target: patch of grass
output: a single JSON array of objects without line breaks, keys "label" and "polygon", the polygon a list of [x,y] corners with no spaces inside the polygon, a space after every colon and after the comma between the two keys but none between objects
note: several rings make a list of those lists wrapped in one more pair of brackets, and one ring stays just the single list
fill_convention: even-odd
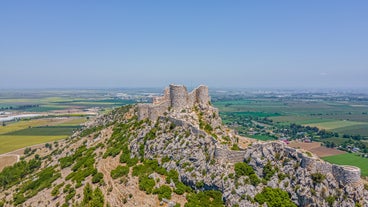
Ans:
[{"label": "patch of grass", "polygon": [[345,153],[347,154],[342,154],[338,155],[323,157],[322,159],[331,163],[343,165],[350,165],[358,167],[361,169],[361,174],[364,176],[368,176],[368,158],[364,158],[358,155],[351,153]]}]

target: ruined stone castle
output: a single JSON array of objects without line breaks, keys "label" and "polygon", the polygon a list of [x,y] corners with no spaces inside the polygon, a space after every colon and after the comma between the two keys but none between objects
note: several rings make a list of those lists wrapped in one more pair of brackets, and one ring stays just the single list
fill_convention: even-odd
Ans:
[{"label": "ruined stone castle", "polygon": [[[300,167],[311,173],[319,172],[325,175],[330,175],[338,182],[344,185],[349,184],[359,183],[361,173],[359,168],[351,166],[342,166],[328,163],[314,156],[310,156],[304,153],[300,150],[289,147],[283,143],[277,141],[271,142],[258,142],[244,150],[237,151],[231,150],[226,146],[221,144],[211,136],[212,143],[214,144],[214,157],[226,163],[231,163],[242,162],[248,159],[250,159],[258,161],[249,163],[256,169],[260,169],[269,161],[275,161],[276,153],[282,155],[295,162],[300,163]],[[207,86],[201,85],[189,93],[184,85],[174,85],[172,84],[164,90],[163,96],[158,97],[154,97],[152,103],[142,103],[137,105],[138,113],[138,119],[141,120],[148,118],[152,121],[156,121],[161,116],[163,116],[170,111],[176,112],[180,112],[187,109],[191,109],[196,106],[197,106],[204,110],[210,110],[210,99]],[[205,132],[192,126],[191,124],[185,121],[171,117],[168,119],[176,125],[186,128],[190,128],[192,133],[207,136]],[[261,169],[259,174],[262,174]],[[260,159],[261,157],[266,159]]]},{"label": "ruined stone castle", "polygon": [[210,100],[208,92],[208,86],[201,85],[195,89],[191,92],[188,92],[186,87],[182,85],[176,85],[172,84],[164,90],[164,95],[160,97],[153,97],[153,104],[138,104],[138,116],[139,120],[147,118],[154,121],[160,116],[164,115],[165,112],[169,109],[176,111],[180,111],[188,108],[192,108],[196,105],[202,108],[206,108],[209,104]]}]

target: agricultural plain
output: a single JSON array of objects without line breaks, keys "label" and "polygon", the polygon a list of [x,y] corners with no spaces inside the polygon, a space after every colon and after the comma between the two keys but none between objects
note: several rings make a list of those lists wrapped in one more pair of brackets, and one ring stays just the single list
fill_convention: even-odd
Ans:
[{"label": "agricultural plain", "polygon": [[219,108],[221,113],[222,113],[224,122],[226,122],[226,113],[239,114],[237,115],[248,114],[251,116],[260,117],[267,117],[277,123],[284,124],[294,123],[306,126],[312,126],[344,134],[368,136],[368,108],[367,101],[354,101],[350,102],[346,101],[332,100],[327,101],[323,100],[312,100],[300,98],[277,98],[273,97],[269,98],[259,97],[253,97],[251,98],[246,98],[243,100],[232,100],[234,101],[222,100],[217,101],[213,104]]},{"label": "agricultural plain", "polygon": [[111,108],[134,102],[132,99],[123,99],[116,96],[116,94],[103,90],[10,90],[0,92],[0,118],[13,117],[20,115],[38,115],[31,118],[19,118],[9,121],[0,121],[0,154],[12,151],[18,149],[38,144],[66,138],[82,127],[82,124],[92,117],[105,112]]},{"label": "agricultural plain", "polygon": [[[368,176],[368,160],[367,156],[368,138],[368,95],[344,93],[338,94],[320,93],[316,94],[310,93],[260,93],[255,94],[253,93],[237,95],[222,92],[215,96],[213,103],[220,111],[220,115],[224,123],[235,129],[242,135],[260,140],[287,139],[290,146],[305,149],[314,153],[329,162],[337,164],[348,165],[353,165],[361,168],[362,176]],[[308,139],[308,143],[302,141]]]}]

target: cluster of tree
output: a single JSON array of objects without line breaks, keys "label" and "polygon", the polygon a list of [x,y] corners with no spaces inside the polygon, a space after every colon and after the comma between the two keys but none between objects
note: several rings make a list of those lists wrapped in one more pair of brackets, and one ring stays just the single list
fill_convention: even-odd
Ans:
[{"label": "cluster of tree", "polygon": [[25,104],[27,105],[11,106],[6,106],[0,107],[0,110],[22,110],[26,109],[31,108],[39,107],[39,104]]},{"label": "cluster of tree", "polygon": [[104,205],[104,196],[101,190],[97,187],[96,187],[94,191],[92,187],[88,182],[83,191],[83,195],[84,195],[82,202],[82,206],[88,206],[99,207],[103,207]]},{"label": "cluster of tree", "polygon": [[296,207],[296,204],[291,201],[289,194],[281,189],[277,188],[266,187],[264,188],[263,188],[262,192],[257,194],[254,198],[255,201],[262,205],[265,203],[266,203],[268,207],[280,207],[278,206],[287,207]]},{"label": "cluster of tree", "polygon": [[343,138],[345,138],[350,139],[351,137],[351,139],[359,141],[360,140],[367,139],[367,138],[360,135],[353,135],[343,134]]},{"label": "cluster of tree", "polygon": [[220,191],[210,190],[208,191],[201,191],[197,193],[189,193],[186,197],[188,202],[185,205],[185,207],[200,207],[198,206],[205,207],[224,207],[224,204],[222,198],[222,194]]},{"label": "cluster of tree", "polygon": [[[340,145],[340,149],[347,151],[352,150],[351,148],[359,148],[360,151],[364,153],[368,153],[368,149],[365,143],[359,140],[357,140],[349,139],[345,141]],[[350,150],[349,148],[350,146]]]},{"label": "cluster of tree", "polygon": [[37,174],[37,179],[35,179],[29,182],[25,182],[20,188],[20,190],[13,197],[15,206],[16,205],[18,205],[24,202],[28,199],[36,195],[37,193],[46,188],[50,188],[52,183],[62,175],[53,168],[55,167],[47,167]]},{"label": "cluster of tree", "polygon": [[116,179],[123,176],[127,176],[129,172],[129,167],[127,166],[119,166],[121,165],[117,166],[114,170],[111,171],[111,177],[114,179]]},{"label": "cluster of tree", "polygon": [[4,189],[8,188],[17,183],[18,183],[28,175],[34,172],[38,169],[39,169],[41,165],[41,161],[39,160],[33,159],[27,162],[23,160],[23,161],[18,162],[12,166],[6,167],[4,168],[0,174],[0,186],[3,190]]},{"label": "cluster of tree", "polygon": [[76,187],[80,187],[87,176],[93,175],[92,180],[94,183],[103,182],[103,177],[102,173],[98,173],[97,169],[94,166],[95,161],[94,157],[95,157],[94,151],[99,147],[102,145],[98,145],[87,149],[85,145],[83,145],[76,150],[74,154],[63,158],[59,159],[60,165],[62,169],[67,167],[72,166],[71,168],[72,172],[66,177],[67,180],[71,180],[77,182]]},{"label": "cluster of tree", "polygon": [[243,162],[238,162],[240,163],[235,163],[235,174],[236,178],[240,178],[242,176],[248,176],[249,181],[253,186],[257,186],[261,181],[255,173],[254,169],[249,165]]}]

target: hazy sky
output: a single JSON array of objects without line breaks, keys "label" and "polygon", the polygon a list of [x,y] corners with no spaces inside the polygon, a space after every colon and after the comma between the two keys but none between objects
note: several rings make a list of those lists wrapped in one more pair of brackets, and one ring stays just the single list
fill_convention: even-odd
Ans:
[{"label": "hazy sky", "polygon": [[5,0],[0,2],[0,88],[17,88],[126,87],[162,87],[170,83],[186,84],[190,87],[201,83],[214,87],[288,87],[368,88],[368,1],[349,0],[259,1],[170,0],[104,1],[65,0],[61,1],[36,0],[32,1]]}]

